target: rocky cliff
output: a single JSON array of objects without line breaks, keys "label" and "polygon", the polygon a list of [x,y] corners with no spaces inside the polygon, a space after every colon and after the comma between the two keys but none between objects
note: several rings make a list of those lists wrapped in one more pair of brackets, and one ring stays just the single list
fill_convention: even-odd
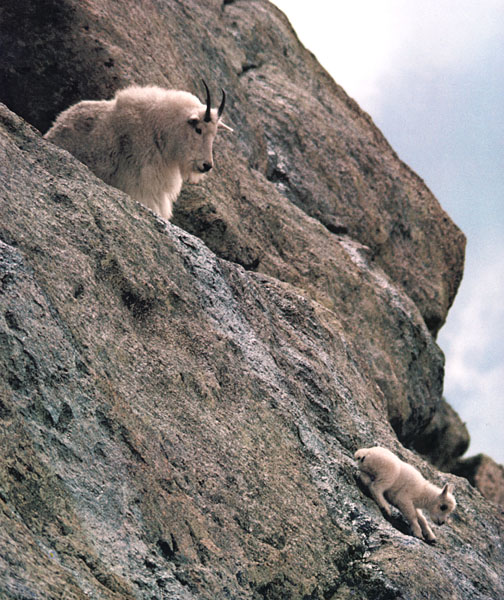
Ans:
[{"label": "rocky cliff", "polygon": [[[435,341],[462,277],[464,238],[417,175],[402,163],[370,120],[300,44],[285,17],[266,1],[197,2],[78,0],[5,1],[0,9],[0,98],[8,107],[0,112],[0,436],[0,592],[5,598],[272,599],[498,598],[504,596],[502,513],[464,479],[436,471],[453,464],[467,445],[468,435],[456,414],[442,399],[443,356]],[[204,184],[183,189],[172,224],[166,223],[122,193],[103,184],[72,156],[40,138],[57,113],[78,99],[110,97],[116,88],[133,82],[197,90],[200,78],[228,91],[227,121],[237,133],[219,136],[215,148],[216,170]],[[378,443],[390,447],[435,482],[450,481],[456,484],[458,508],[434,548],[412,537],[398,513],[389,523],[356,483],[353,453],[358,447]]]}]

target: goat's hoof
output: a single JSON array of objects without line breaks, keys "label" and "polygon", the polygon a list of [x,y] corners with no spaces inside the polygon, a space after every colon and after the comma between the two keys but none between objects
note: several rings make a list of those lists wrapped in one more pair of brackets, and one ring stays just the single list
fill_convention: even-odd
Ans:
[{"label": "goat's hoof", "polygon": [[431,539],[427,539],[424,541],[430,545],[435,545],[437,541],[436,537]]}]

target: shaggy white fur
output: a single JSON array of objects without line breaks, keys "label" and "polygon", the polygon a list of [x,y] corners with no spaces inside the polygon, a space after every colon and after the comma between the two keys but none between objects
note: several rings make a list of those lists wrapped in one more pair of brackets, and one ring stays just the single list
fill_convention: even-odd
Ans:
[{"label": "shaggy white fur", "polygon": [[210,95],[205,83],[207,91],[207,105],[202,104],[194,95],[184,91],[163,89],[159,87],[130,87],[116,93],[113,99],[106,101],[81,101],[60,114],[44,137],[67,150],[88,166],[94,173],[106,182],[124,191],[153,210],[166,219],[171,219],[174,203],[180,192],[183,182],[198,183],[213,166],[212,146],[219,127],[230,129],[219,119],[224,107],[225,93],[219,110],[210,108]]},{"label": "shaggy white fur", "polygon": [[435,542],[436,538],[423,514],[421,509],[427,510],[434,522],[439,525],[443,524],[448,516],[456,508],[456,501],[452,494],[453,488],[452,484],[447,484],[441,489],[430,483],[412,466],[401,460],[386,448],[378,447],[357,450],[354,457],[358,462],[361,480],[368,488],[374,500],[387,515],[391,516],[391,508],[384,495],[386,495],[389,501],[398,508],[408,521],[415,536],[430,542]]}]

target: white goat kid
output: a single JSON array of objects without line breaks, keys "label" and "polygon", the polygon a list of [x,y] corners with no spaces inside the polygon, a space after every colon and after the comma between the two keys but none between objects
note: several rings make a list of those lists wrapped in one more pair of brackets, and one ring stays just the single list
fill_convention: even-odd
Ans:
[{"label": "white goat kid", "polygon": [[213,166],[212,146],[219,127],[231,130],[221,120],[226,97],[223,89],[221,103],[218,109],[212,109],[210,93],[207,84],[203,81],[206,92],[206,106],[193,95],[184,91],[163,89],[159,87],[131,87],[118,91],[111,101],[81,101],[60,114],[44,137],[70,152],[107,183],[124,191],[166,219],[171,219],[174,203],[180,192],[183,182],[198,183]]},{"label": "white goat kid", "polygon": [[414,535],[422,540],[422,533],[425,540],[429,542],[435,542],[436,538],[421,510],[426,508],[435,523],[439,525],[443,524],[448,516],[456,507],[455,499],[452,494],[453,486],[447,483],[442,490],[429,482],[413,467],[401,460],[386,448],[378,447],[358,450],[355,454],[355,458],[358,462],[361,481],[366,485],[375,501],[387,515],[391,516],[391,508],[384,496],[385,493],[391,503],[397,507],[409,522]]}]

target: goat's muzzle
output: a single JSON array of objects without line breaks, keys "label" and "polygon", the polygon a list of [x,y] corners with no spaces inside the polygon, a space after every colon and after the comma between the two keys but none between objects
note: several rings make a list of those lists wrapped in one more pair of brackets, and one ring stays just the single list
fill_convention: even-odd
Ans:
[{"label": "goat's muzzle", "polygon": [[213,168],[213,165],[210,163],[206,162],[200,167],[198,167],[198,169],[201,173],[205,173],[209,171]]}]

